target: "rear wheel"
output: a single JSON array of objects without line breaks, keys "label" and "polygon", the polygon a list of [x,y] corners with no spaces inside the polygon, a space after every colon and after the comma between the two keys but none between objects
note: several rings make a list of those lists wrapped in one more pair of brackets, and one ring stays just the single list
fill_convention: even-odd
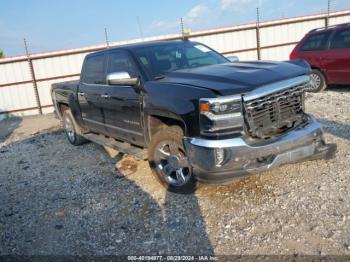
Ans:
[{"label": "rear wheel", "polygon": [[83,137],[81,136],[81,132],[79,127],[75,121],[73,116],[70,110],[68,109],[66,109],[63,113],[63,122],[65,130],[66,135],[68,140],[71,144],[77,146],[85,143],[88,141]]},{"label": "rear wheel", "polygon": [[311,84],[311,88],[308,90],[311,92],[319,92],[324,91],[327,87],[327,85],[326,80],[324,75],[321,71],[317,69],[313,69],[311,73],[310,72]]},{"label": "rear wheel", "polygon": [[154,175],[161,184],[168,190],[172,192],[186,194],[194,192],[196,188],[196,181],[187,157],[183,142],[183,132],[181,128],[177,126],[171,126],[158,131],[153,137],[148,150],[148,155],[150,166]]}]

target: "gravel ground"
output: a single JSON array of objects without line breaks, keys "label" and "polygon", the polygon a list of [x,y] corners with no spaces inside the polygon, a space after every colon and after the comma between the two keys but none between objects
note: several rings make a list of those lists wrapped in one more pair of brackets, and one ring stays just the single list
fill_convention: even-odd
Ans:
[{"label": "gravel ground", "polygon": [[[53,255],[83,254],[87,255],[152,254],[277,254],[350,255],[350,207],[348,202],[350,194],[350,87],[330,89],[322,94],[307,94],[307,111],[314,114],[324,126],[327,140],[338,144],[338,152],[335,158],[328,161],[320,160],[284,166],[278,169],[245,179],[240,182],[226,186],[203,186],[193,195],[181,195],[165,192],[151,175],[147,162],[119,155],[111,159],[101,146],[90,143],[79,147],[72,147],[55,121],[49,128],[37,126],[39,132],[17,132],[17,125],[8,129],[11,134],[4,135],[0,143],[0,254]],[[22,131],[27,129],[22,125]]]}]

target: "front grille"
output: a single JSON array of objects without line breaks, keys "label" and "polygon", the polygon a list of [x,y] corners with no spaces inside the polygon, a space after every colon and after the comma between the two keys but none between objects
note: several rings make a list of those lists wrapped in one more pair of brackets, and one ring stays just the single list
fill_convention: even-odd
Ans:
[{"label": "front grille", "polygon": [[304,91],[308,86],[307,82],[287,89],[259,97],[255,99],[244,102],[245,120],[248,133],[253,137],[266,139],[283,133],[289,129],[297,126],[304,121],[305,116],[303,108],[304,106]]}]

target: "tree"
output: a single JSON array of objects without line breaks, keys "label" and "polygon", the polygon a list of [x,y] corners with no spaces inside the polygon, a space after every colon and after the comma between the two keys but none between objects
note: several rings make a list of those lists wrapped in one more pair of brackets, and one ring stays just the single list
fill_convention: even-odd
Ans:
[{"label": "tree", "polygon": [[0,58],[3,58],[4,56],[3,52],[0,48]]}]

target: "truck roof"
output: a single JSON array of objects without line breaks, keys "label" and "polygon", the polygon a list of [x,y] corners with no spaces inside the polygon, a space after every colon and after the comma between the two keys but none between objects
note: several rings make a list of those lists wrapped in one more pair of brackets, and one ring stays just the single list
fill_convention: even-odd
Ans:
[{"label": "truck roof", "polygon": [[100,51],[94,52],[87,55],[86,57],[97,54],[102,53],[108,52],[114,50],[122,49],[127,50],[132,50],[137,48],[148,47],[165,45],[178,44],[185,41],[181,40],[169,40],[167,41],[154,41],[137,43],[122,45],[114,47],[106,48]]}]

